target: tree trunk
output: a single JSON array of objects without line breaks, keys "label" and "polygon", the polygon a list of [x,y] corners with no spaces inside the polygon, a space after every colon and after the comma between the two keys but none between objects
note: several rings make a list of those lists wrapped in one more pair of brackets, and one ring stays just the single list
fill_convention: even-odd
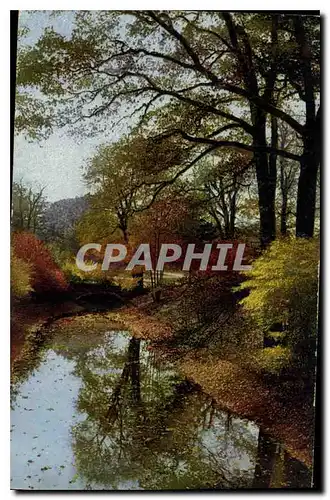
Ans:
[{"label": "tree trunk", "polygon": [[128,244],[128,232],[126,227],[122,228],[121,228],[123,235],[123,237],[125,244]]},{"label": "tree trunk", "polygon": [[267,168],[268,164],[267,155],[259,155],[258,152],[255,156],[256,167],[258,187],[258,197],[260,220],[260,234],[261,246],[264,248],[268,246],[275,238],[276,234],[275,217],[275,193],[269,184],[269,180],[267,176]]},{"label": "tree trunk", "polygon": [[[280,230],[282,236],[287,236],[287,214],[288,196],[288,192],[289,188],[288,185],[289,179],[285,174],[283,157],[280,162],[280,184],[282,201],[281,206]],[[284,147],[283,143],[280,147]]]},{"label": "tree trunk", "polygon": [[287,193],[283,191],[282,198],[281,212],[280,231],[282,236],[286,236],[287,234]]},{"label": "tree trunk", "polygon": [[[261,151],[255,151],[254,156],[258,188],[258,197],[260,220],[260,237],[261,245],[264,249],[275,239],[276,233],[275,204],[275,193],[274,178],[276,183],[276,162],[270,168],[268,154]],[[261,110],[252,106],[251,112],[253,124],[255,128],[255,134],[253,140],[253,145],[257,148],[261,148],[266,146],[266,114]]]},{"label": "tree trunk", "polygon": [[317,172],[320,161],[320,141],[321,113],[320,106],[316,114],[315,94],[311,47],[302,17],[300,16],[294,16],[294,29],[296,40],[300,50],[300,65],[303,78],[306,115],[305,134],[303,141],[303,153],[300,164],[300,174],[298,184],[297,206],[296,233],[296,237],[313,237],[314,230],[317,176]]},{"label": "tree trunk", "polygon": [[297,204],[296,235],[298,237],[313,237],[314,229],[317,182],[317,174],[320,161],[319,138],[316,131],[313,137],[307,137],[304,141],[304,151],[301,159],[300,168],[300,174],[298,184]]},{"label": "tree trunk", "polygon": [[[269,156],[269,190],[271,201],[272,199],[274,214],[274,223],[276,229],[275,201],[276,193],[277,169],[277,158],[278,158],[277,154],[272,152]],[[278,142],[279,133],[278,132],[278,122],[276,117],[272,116],[271,119],[271,144],[272,148],[277,149],[279,145]]]}]

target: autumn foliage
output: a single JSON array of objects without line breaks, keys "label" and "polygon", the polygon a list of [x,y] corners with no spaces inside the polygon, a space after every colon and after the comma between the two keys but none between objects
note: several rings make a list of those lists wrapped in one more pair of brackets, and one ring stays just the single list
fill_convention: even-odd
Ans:
[{"label": "autumn foliage", "polygon": [[30,266],[31,273],[30,284],[32,288],[36,293],[53,292],[59,292],[67,289],[67,283],[62,272],[55,263],[50,251],[43,242],[38,239],[34,234],[27,232],[19,232],[12,235],[12,246],[13,252],[16,258],[19,259]]},{"label": "autumn foliage", "polygon": [[31,283],[31,272],[30,265],[17,257],[11,248],[11,262],[10,275],[11,291],[12,297],[21,298],[27,296],[32,290]]}]

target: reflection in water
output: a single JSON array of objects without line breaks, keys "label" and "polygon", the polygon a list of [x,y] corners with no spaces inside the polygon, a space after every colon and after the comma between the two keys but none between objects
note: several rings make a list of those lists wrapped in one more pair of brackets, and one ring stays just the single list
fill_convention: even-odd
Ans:
[{"label": "reflection in water", "polygon": [[252,488],[311,488],[311,472],[298,461],[291,458],[281,445],[270,438],[259,430],[255,472]]},{"label": "reflection in water", "polygon": [[161,366],[143,341],[129,337],[127,332],[114,331],[95,337],[94,343],[78,330],[76,336],[68,341],[59,331],[45,351],[41,363],[24,382],[17,383],[12,415],[11,488],[54,489],[172,489],[294,487],[310,486],[310,478],[302,464],[291,459],[281,446],[265,436],[254,423],[236,417],[227,412],[218,410],[213,401],[186,380],[182,379],[171,366]]}]

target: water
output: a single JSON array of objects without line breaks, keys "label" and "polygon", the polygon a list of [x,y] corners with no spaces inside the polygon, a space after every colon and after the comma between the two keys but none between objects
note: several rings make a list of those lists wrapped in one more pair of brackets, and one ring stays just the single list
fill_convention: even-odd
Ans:
[{"label": "water", "polygon": [[80,489],[95,490],[163,490],[248,488],[265,487],[310,487],[310,473],[302,464],[290,458],[281,445],[262,433],[256,424],[219,409],[213,400],[191,383],[183,379],[173,366],[161,363],[145,342],[131,337],[130,333],[115,325],[109,330],[106,322],[77,318],[54,324],[53,331],[43,349],[32,349],[31,363],[23,362],[25,370],[18,370],[13,387],[11,426],[11,487],[17,489],[68,490]]}]

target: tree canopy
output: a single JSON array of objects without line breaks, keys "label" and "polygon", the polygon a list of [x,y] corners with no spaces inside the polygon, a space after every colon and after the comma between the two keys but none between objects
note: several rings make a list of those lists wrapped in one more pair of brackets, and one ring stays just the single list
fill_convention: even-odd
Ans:
[{"label": "tree canopy", "polygon": [[[276,157],[291,159],[300,163],[301,168],[298,189],[296,234],[310,237],[313,233],[316,195],[315,182],[320,153],[319,64],[320,60],[319,17],[311,15],[267,14],[189,11],[85,11],[75,13],[72,33],[67,37],[48,27],[35,46],[23,50],[19,53],[17,83],[20,88],[32,87],[39,90],[50,104],[56,103],[55,124],[69,124],[78,134],[100,132],[125,120],[145,131],[146,135],[163,140],[176,137],[176,153],[184,148],[190,159],[178,175],[183,174],[196,162],[210,152],[223,147],[252,152],[258,183],[261,238],[264,245],[275,237],[275,217]],[[278,140],[278,123],[286,123],[301,139],[304,149],[300,152],[281,147]],[[181,162],[181,154],[171,160]],[[301,198],[308,199],[308,203],[302,203]]]}]

